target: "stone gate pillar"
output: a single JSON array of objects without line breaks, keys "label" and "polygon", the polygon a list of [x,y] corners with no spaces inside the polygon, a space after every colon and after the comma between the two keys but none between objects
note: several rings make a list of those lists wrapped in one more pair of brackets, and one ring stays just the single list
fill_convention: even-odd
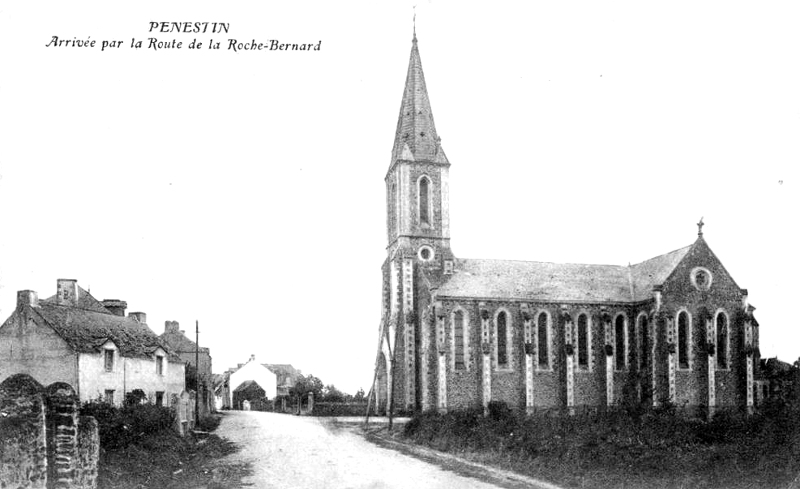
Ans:
[{"label": "stone gate pillar", "polygon": [[47,387],[45,391],[46,413],[46,426],[48,461],[48,487],[57,488],[71,488],[78,463],[78,398],[73,388],[68,384],[61,382],[57,382]]},{"label": "stone gate pillar", "polygon": [[23,487],[31,489],[45,489],[47,479],[47,460],[44,395],[44,389],[35,379],[25,374],[16,374],[4,380],[0,385],[0,411],[6,415],[0,420],[0,427],[3,431],[3,437],[0,437],[0,480],[9,487]]}]

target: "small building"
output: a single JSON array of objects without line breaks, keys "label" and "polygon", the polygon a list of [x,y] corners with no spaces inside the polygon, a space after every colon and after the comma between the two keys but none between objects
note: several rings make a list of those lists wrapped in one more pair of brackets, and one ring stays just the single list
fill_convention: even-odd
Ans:
[{"label": "small building", "polygon": [[0,328],[0,380],[19,373],[28,374],[44,386],[63,381],[73,386],[81,402],[103,399],[114,404],[121,404],[126,394],[135,389],[141,389],[153,403],[168,406],[185,388],[185,369],[182,360],[169,349],[147,325],[145,312],[133,312],[125,317],[126,302],[118,300],[99,301],[71,279],[58,279],[57,294],[41,301],[35,291],[25,290],[18,292],[16,309]]},{"label": "small building", "polygon": [[240,387],[245,386],[252,390],[254,384],[264,391],[264,398],[271,401],[280,396],[288,395],[289,391],[301,375],[301,371],[288,364],[260,364],[255,359],[255,355],[252,355],[246,363],[240,364],[214,379],[214,389],[217,409],[242,409],[241,397],[234,395]]},{"label": "small building", "polygon": [[165,332],[159,338],[186,364],[187,368],[195,370],[196,374],[194,375],[197,385],[191,383],[185,387],[196,391],[199,404],[199,411],[201,415],[208,414],[215,409],[212,370],[212,359],[209,348],[205,347],[197,348],[196,343],[185,336],[185,331],[181,330],[178,321],[165,321]]}]

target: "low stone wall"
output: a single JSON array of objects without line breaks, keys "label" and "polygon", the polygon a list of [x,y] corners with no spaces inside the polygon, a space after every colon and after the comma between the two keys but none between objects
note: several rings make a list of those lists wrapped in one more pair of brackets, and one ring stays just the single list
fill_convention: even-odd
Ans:
[{"label": "low stone wall", "polygon": [[92,489],[96,487],[97,464],[99,457],[99,440],[97,422],[92,418],[79,418],[78,396],[70,385],[63,383],[55,383],[45,388],[29,375],[17,374],[6,379],[0,385],[0,479],[5,487],[36,488],[63,488]]}]

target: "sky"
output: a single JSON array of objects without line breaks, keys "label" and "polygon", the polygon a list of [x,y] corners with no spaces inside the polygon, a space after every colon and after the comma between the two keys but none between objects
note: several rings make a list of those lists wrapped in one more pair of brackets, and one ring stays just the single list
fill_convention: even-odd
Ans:
[{"label": "sky", "polygon": [[[123,5],[102,2],[36,3],[8,0],[0,9],[0,321],[13,313],[17,290],[34,289],[42,298],[54,295],[57,278],[72,278],[99,299],[127,300],[129,311],[144,311],[150,327],[160,335],[167,320],[177,320],[192,338],[198,320],[201,346],[210,346],[215,373],[255,357],[263,363],[288,363],[347,392],[370,389],[380,322],[381,267],[386,251],[384,176],[388,168],[415,25],[435,123],[450,166],[451,247],[457,257],[626,265],[692,244],[701,216],[705,239],[739,286],[748,289],[760,326],[762,356],[792,361],[800,356],[800,334],[791,313],[797,276],[800,138],[799,6],[794,2],[448,2],[432,1],[366,2],[141,2]],[[150,22],[228,22],[228,33],[150,33]],[[319,51],[231,51],[227,40],[321,44]],[[53,37],[97,41],[95,47],[47,47]],[[148,38],[184,43],[181,49],[147,49]],[[103,41],[121,41],[121,47],[101,49]],[[211,40],[221,42],[219,51],[206,48]],[[200,49],[187,49],[193,39],[204,44]],[[143,41],[142,49],[131,48],[132,38]]]}]

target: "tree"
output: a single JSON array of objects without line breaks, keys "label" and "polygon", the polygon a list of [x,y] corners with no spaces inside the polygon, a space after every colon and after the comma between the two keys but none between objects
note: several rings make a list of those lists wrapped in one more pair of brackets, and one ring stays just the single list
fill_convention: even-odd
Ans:
[{"label": "tree", "polygon": [[348,396],[344,393],[336,388],[333,384],[324,387],[321,400],[328,402],[346,402]]},{"label": "tree", "polygon": [[353,397],[353,401],[356,402],[365,402],[366,399],[366,395],[363,389],[364,388],[360,388]]},{"label": "tree", "polygon": [[322,397],[323,385],[322,381],[310,374],[307,376],[300,375],[294,385],[290,390],[290,395],[299,398],[301,401],[307,398],[309,392],[313,393],[315,399],[319,399]]}]

